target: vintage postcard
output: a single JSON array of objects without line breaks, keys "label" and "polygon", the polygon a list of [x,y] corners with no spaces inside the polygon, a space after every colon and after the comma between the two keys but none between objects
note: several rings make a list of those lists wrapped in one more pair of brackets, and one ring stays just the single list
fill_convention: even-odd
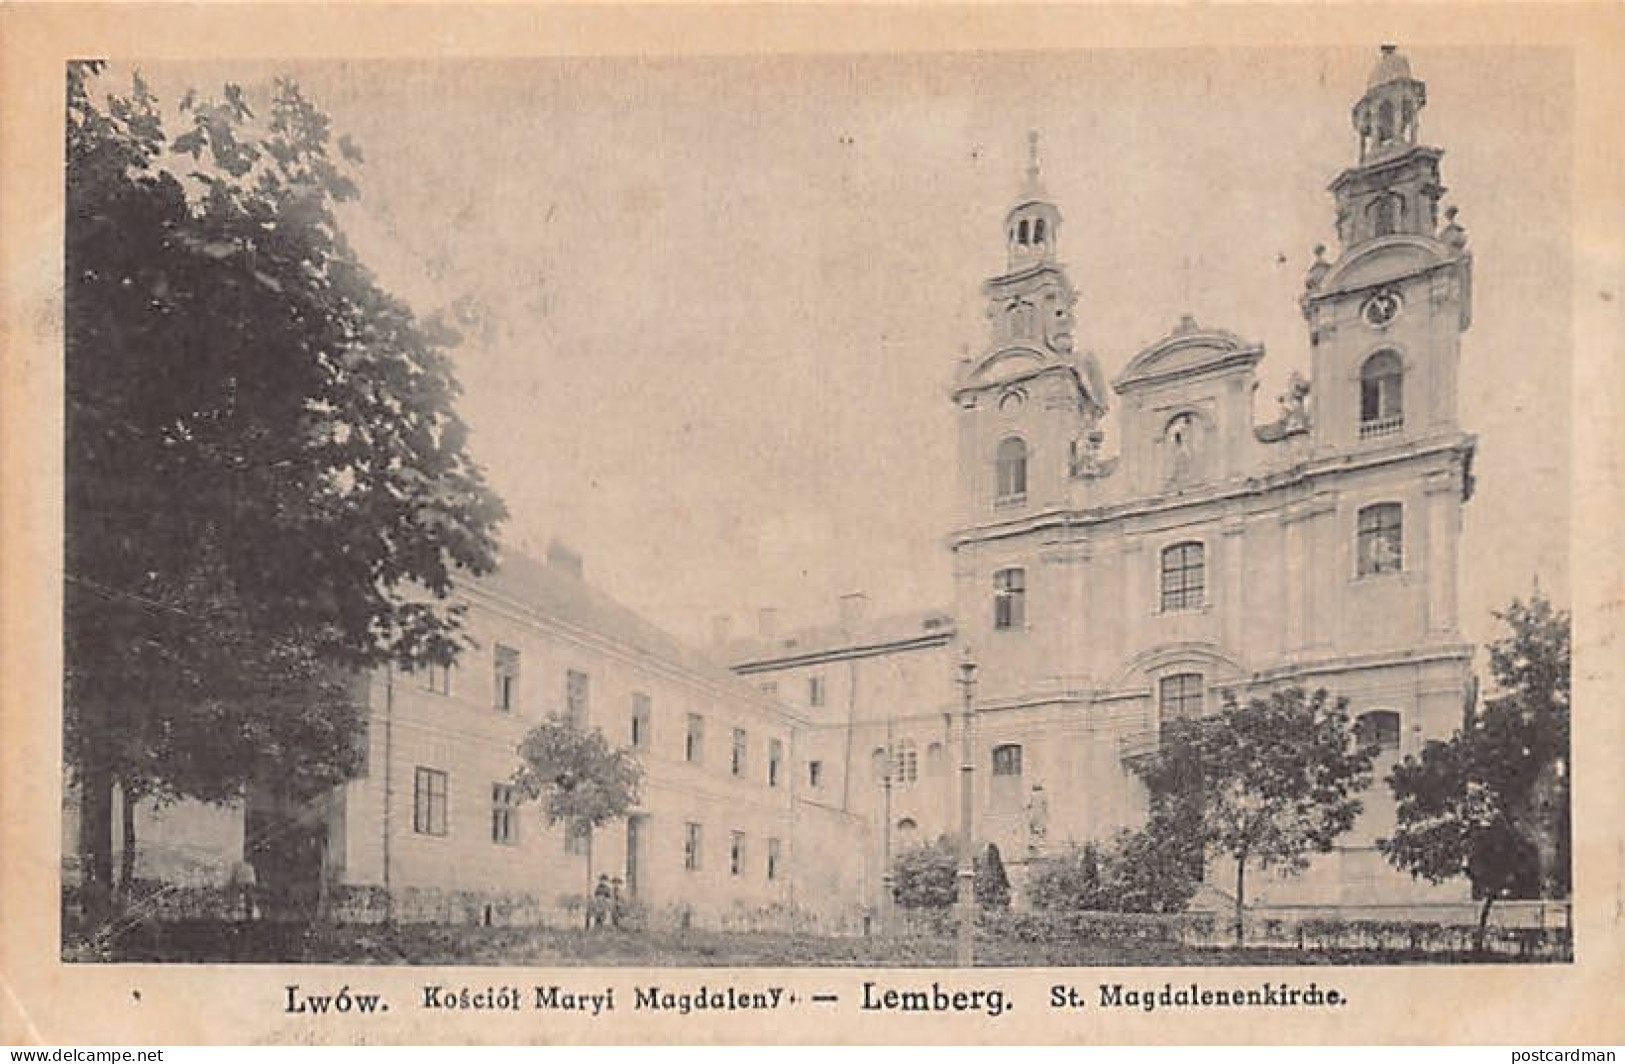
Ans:
[{"label": "vintage postcard", "polygon": [[1585,1045],[1625,1039],[1618,663],[1620,20],[1609,7],[1310,8],[269,6],[166,8],[37,5],[5,11],[4,643],[0,1036],[7,1042],[1472,1042]]}]

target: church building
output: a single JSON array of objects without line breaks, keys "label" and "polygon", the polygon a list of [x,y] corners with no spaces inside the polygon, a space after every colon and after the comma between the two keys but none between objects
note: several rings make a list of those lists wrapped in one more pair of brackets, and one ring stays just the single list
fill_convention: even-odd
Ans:
[{"label": "church building", "polygon": [[[1072,842],[1101,841],[1144,820],[1147,798],[1132,763],[1157,748],[1161,725],[1289,685],[1327,689],[1383,748],[1364,815],[1335,850],[1297,877],[1268,879],[1249,890],[1250,905],[1402,905],[1461,900],[1465,886],[1431,887],[1389,867],[1374,844],[1394,823],[1384,778],[1393,761],[1456,729],[1471,685],[1471,650],[1457,626],[1458,541],[1463,507],[1471,496],[1474,440],[1457,422],[1459,339],[1471,321],[1471,256],[1454,208],[1441,210],[1440,151],[1420,136],[1425,87],[1394,47],[1385,46],[1352,113],[1353,161],[1331,183],[1339,247],[1317,250],[1300,294],[1312,376],[1293,375],[1276,419],[1259,424],[1253,412],[1263,348],[1240,333],[1183,317],[1170,334],[1134,355],[1110,385],[1075,337],[1088,334],[1088,296],[1074,288],[1062,259],[1063,212],[1041,183],[1035,134],[1025,183],[1004,218],[1005,268],[981,284],[989,330],[980,354],[960,362],[951,392],[958,429],[957,518],[947,537],[954,577],[953,640],[933,657],[934,680],[897,702],[842,711],[868,729],[845,744],[860,757],[877,744],[876,777],[907,777],[916,769],[897,752],[941,746],[957,768],[960,724],[950,677],[961,654],[976,660],[974,795],[977,845],[995,843],[1019,885],[1022,864]],[[954,770],[927,777],[942,794],[899,817],[889,787],[865,789],[866,815],[877,839],[954,831]],[[798,668],[792,653],[754,650],[732,662],[757,681]]]}]

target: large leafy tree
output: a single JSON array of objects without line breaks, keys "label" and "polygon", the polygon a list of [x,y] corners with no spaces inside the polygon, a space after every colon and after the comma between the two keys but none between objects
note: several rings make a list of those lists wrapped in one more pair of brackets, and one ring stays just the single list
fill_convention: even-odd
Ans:
[{"label": "large leafy tree", "polygon": [[95,98],[103,78],[98,64],[70,64],[67,80],[65,277],[66,509],[65,574],[66,752],[82,794],[86,883],[103,889],[111,882],[111,794],[229,801],[255,780],[275,780],[285,795],[303,797],[351,773],[356,761],[357,712],[346,677],[381,662],[451,661],[460,649],[460,612],[449,596],[457,571],[486,572],[495,562],[494,529],[504,512],[468,452],[448,350],[457,339],[385,292],[346,242],[335,211],[355,195],[359,153],[291,82],[279,81],[258,115],[244,92],[228,84],[219,100],[179,100],[184,132],[169,140],[158,101],[138,76],[128,91]]},{"label": "large leafy tree", "polygon": [[1570,738],[1570,617],[1537,593],[1527,604],[1518,599],[1498,616],[1511,631],[1488,647],[1495,692],[1480,708],[1469,702],[1463,725],[1448,741],[1434,743],[1397,765],[1388,780],[1396,798],[1396,829],[1378,845],[1392,864],[1432,883],[1466,875],[1481,903],[1479,922],[1480,941],[1496,897],[1567,896],[1570,888],[1569,752]]},{"label": "large leafy tree", "polygon": [[1343,699],[1332,700],[1323,689],[1309,695],[1295,686],[1241,704],[1228,695],[1221,713],[1211,717],[1170,722],[1165,728],[1159,750],[1141,763],[1140,770],[1154,794],[1182,794],[1197,812],[1192,828],[1210,849],[1234,862],[1235,926],[1238,943],[1242,941],[1247,868],[1295,874],[1307,866],[1311,854],[1329,852],[1337,837],[1349,829],[1363,808],[1357,794],[1369,785],[1376,747],[1358,742]]},{"label": "large leafy tree", "polygon": [[550,716],[529,731],[517,749],[522,763],[513,781],[527,799],[539,801],[550,824],[562,824],[586,837],[586,888],[589,897],[593,888],[593,833],[604,825],[625,815],[637,804],[643,775],[640,763],[628,748],[612,748],[600,729],[586,729],[568,716]]}]

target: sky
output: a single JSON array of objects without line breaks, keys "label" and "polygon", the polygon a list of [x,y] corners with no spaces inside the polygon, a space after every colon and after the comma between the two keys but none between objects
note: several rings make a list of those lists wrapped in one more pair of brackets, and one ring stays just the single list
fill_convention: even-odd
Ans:
[{"label": "sky", "polygon": [[[1266,345],[1255,419],[1269,421],[1289,370],[1308,371],[1306,332],[1296,303],[1314,244],[1336,245],[1329,182],[1356,154],[1349,115],[1378,53],[1370,49],[1123,50],[941,55],[141,64],[162,97],[236,80],[254,92],[287,73],[364,149],[360,198],[342,217],[354,245],[384,283],[424,314],[454,305],[472,309],[469,340],[455,354],[473,450],[511,511],[503,542],[539,555],[554,536],[582,552],[590,580],[676,634],[703,642],[721,613],[746,635],[760,607],[777,608],[783,626],[832,620],[838,595],[864,590],[877,613],[952,606],[951,561],[945,547],[955,491],[955,422],[948,389],[957,359],[985,343],[979,283],[1004,266],[1002,219],[1021,182],[1028,129],[1040,130],[1044,181],[1063,214],[1059,253],[1079,291],[1077,345],[1097,354],[1108,380],[1186,314]],[[1474,324],[1463,341],[1461,424],[1478,435],[1477,493],[1464,512],[1462,626],[1475,641],[1496,634],[1490,612],[1539,584],[1566,604],[1570,474],[1572,68],[1563,50],[1403,49],[1429,88],[1421,139],[1444,149],[1443,177],[1474,251]]]}]

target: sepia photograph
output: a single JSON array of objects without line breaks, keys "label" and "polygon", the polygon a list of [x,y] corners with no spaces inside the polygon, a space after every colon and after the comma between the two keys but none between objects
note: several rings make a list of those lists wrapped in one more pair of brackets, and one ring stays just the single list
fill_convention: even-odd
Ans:
[{"label": "sepia photograph", "polygon": [[1374,36],[1365,46],[777,56],[229,61],[107,56],[66,64],[64,121],[61,958],[69,962],[884,968],[1570,963],[1574,955],[1570,764],[1573,55],[1555,47],[1423,47]]}]

